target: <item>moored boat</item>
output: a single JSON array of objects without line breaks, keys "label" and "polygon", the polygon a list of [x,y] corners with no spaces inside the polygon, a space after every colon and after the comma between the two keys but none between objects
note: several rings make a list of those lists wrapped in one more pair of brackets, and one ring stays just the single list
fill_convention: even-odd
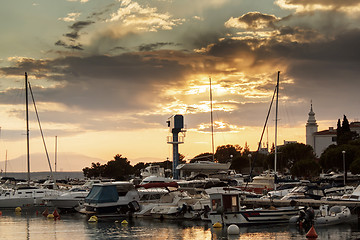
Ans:
[{"label": "moored boat", "polygon": [[349,208],[345,206],[332,206],[330,209],[328,205],[321,205],[318,211],[311,208],[300,210],[298,215],[292,217],[289,221],[290,224],[295,224],[302,227],[308,228],[313,225],[317,226],[328,225],[333,225],[340,224],[354,220],[355,218],[353,217]]},{"label": "moored boat", "polygon": [[233,224],[240,225],[268,224],[287,223],[291,217],[297,215],[300,208],[296,206],[282,207],[274,208],[276,207],[262,208],[250,209],[241,207],[239,193],[236,191],[227,191],[229,192],[215,193],[210,193],[211,210],[209,214],[209,218],[213,224],[218,222],[224,225],[229,225]]},{"label": "moored boat", "polygon": [[95,215],[99,217],[101,214],[106,215],[117,215],[128,214],[131,212],[138,210],[138,202],[140,198],[140,195],[133,184],[129,182],[119,182],[110,182],[98,184],[94,184],[91,189],[90,192],[85,199],[83,206],[78,212],[83,213],[89,215]]}]

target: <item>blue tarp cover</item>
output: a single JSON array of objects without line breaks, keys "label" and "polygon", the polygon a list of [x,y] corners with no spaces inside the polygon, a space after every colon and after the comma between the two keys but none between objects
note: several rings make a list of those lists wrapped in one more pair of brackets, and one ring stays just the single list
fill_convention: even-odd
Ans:
[{"label": "blue tarp cover", "polygon": [[116,187],[117,186],[111,185],[107,186],[93,186],[90,192],[86,198],[85,197],[85,202],[88,203],[98,203],[113,202],[117,202],[118,199],[118,195]]}]

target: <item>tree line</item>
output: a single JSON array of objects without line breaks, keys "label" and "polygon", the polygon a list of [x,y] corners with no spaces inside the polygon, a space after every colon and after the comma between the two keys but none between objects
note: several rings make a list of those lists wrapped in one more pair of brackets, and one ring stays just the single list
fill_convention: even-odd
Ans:
[{"label": "tree line", "polygon": [[[337,135],[336,140],[337,144],[330,145],[322,154],[319,159],[317,158],[312,147],[301,143],[292,143],[281,146],[278,146],[277,171],[284,174],[290,174],[297,177],[309,179],[317,177],[321,171],[343,171],[343,151],[345,151],[345,162],[346,170],[350,170],[354,174],[360,173],[360,140],[358,134],[351,131],[349,123],[345,115],[342,122],[338,119],[337,128]],[[257,169],[261,170],[274,169],[275,147],[272,146],[270,153],[266,154],[259,152],[251,152],[246,142],[244,147],[229,144],[227,145],[218,146],[214,155],[208,152],[199,154],[189,161],[191,162],[200,161],[210,161],[214,160],[220,163],[231,163],[230,169],[234,169],[238,172],[250,172],[250,169]],[[91,178],[101,177],[110,178],[117,180],[128,180],[135,176],[140,176],[140,170],[152,164],[140,162],[133,166],[131,165],[129,160],[118,153],[113,159],[104,164],[96,163],[92,163],[91,167],[85,167],[83,170],[84,176]],[[172,169],[172,161],[167,160],[163,162],[155,162],[161,167],[165,169]],[[179,163],[185,163],[184,155],[180,154]]]}]

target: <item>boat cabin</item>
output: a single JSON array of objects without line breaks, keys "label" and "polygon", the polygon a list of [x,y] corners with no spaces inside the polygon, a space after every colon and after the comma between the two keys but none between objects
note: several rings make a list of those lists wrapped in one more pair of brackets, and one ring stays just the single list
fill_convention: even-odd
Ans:
[{"label": "boat cabin", "polygon": [[211,211],[216,212],[236,212],[240,210],[240,207],[239,194],[235,193],[215,193],[210,195]]},{"label": "boat cabin", "polygon": [[94,184],[91,189],[90,193],[88,195],[85,199],[86,204],[87,203],[98,203],[117,202],[119,198],[128,195],[126,194],[132,190],[136,190],[133,184],[129,182],[109,182],[111,183]]}]

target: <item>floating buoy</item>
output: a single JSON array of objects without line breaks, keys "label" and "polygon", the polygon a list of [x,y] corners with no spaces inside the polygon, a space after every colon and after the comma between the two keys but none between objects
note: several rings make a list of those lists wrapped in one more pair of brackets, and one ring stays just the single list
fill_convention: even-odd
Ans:
[{"label": "floating buoy", "polygon": [[216,222],[213,226],[213,228],[222,228],[222,224],[218,222]]},{"label": "floating buoy", "polygon": [[127,225],[129,223],[125,220],[124,220],[120,223],[123,225]]},{"label": "floating buoy", "polygon": [[98,220],[98,218],[94,215],[90,217],[88,221],[89,222],[97,222]]},{"label": "floating buoy", "polygon": [[0,216],[2,216],[2,211],[0,211]]},{"label": "floating buoy", "polygon": [[53,213],[53,214],[56,219],[60,219],[60,216],[57,210],[55,209]]},{"label": "floating buoy", "polygon": [[21,212],[22,211],[21,207],[16,207],[15,210],[15,212]]},{"label": "floating buoy", "polygon": [[49,214],[49,212],[47,208],[42,212],[43,217],[44,215],[46,218]]},{"label": "floating buoy", "polygon": [[47,218],[50,219],[54,219],[54,215],[50,213],[50,214],[47,215]]},{"label": "floating buoy", "polygon": [[312,226],[306,235],[306,238],[315,239],[319,236],[317,234],[316,232],[314,226]]},{"label": "floating buoy", "polygon": [[240,230],[238,226],[234,224],[231,224],[227,229],[228,234],[233,235],[238,235],[240,234]]}]

